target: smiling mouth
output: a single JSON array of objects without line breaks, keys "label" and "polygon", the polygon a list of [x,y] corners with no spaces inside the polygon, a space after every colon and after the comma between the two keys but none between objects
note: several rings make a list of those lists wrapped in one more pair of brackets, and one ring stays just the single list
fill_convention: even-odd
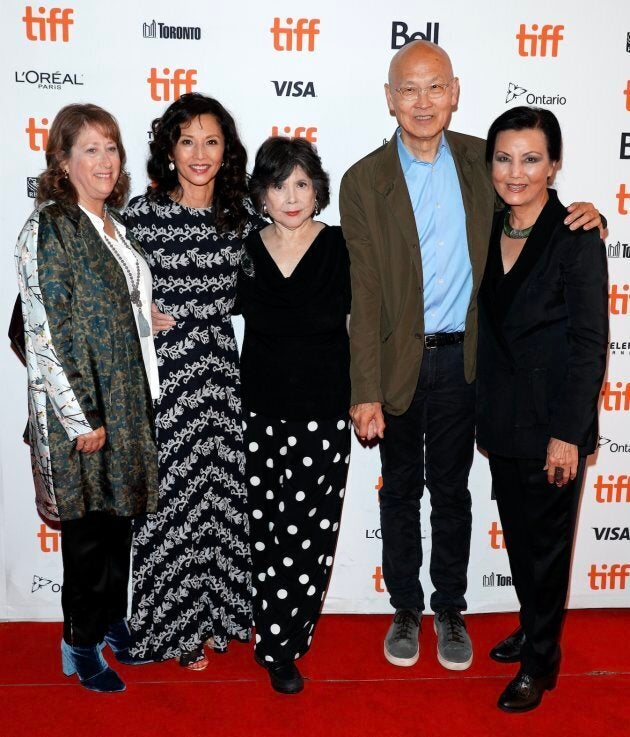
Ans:
[{"label": "smiling mouth", "polygon": [[204,173],[208,171],[211,168],[210,165],[191,165],[190,168],[196,173]]},{"label": "smiling mouth", "polygon": [[429,115],[418,115],[414,116],[416,120],[421,121],[426,121],[431,120],[433,116]]},{"label": "smiling mouth", "polygon": [[294,210],[292,211],[285,211],[285,214],[292,217],[298,215],[300,212],[300,210]]},{"label": "smiling mouth", "polygon": [[522,184],[508,184],[506,185],[508,190],[515,193],[523,191],[526,187],[528,185]]}]

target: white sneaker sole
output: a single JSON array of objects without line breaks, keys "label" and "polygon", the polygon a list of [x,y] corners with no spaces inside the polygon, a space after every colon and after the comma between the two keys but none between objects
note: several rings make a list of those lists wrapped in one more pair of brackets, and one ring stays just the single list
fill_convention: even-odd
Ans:
[{"label": "white sneaker sole", "polygon": [[[439,651],[439,648],[437,648],[437,659],[440,664],[446,669],[454,671],[462,671],[468,669],[471,665],[473,661],[473,655],[466,661],[461,662],[449,661],[442,657]],[[434,622],[434,630],[437,636],[437,629]]]},{"label": "white sneaker sole", "polygon": [[415,655],[409,658],[402,658],[396,657],[390,654],[387,649],[385,644],[384,646],[384,655],[387,661],[396,666],[403,667],[409,667],[414,665],[418,661],[419,657],[419,648]]}]

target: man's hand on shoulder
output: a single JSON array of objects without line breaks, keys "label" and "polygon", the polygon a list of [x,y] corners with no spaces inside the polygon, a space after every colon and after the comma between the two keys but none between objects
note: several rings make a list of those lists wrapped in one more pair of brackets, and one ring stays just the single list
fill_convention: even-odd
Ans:
[{"label": "man's hand on shoulder", "polygon": [[385,423],[381,405],[378,401],[377,402],[362,403],[351,406],[349,413],[353,423],[355,431],[360,440],[369,442],[377,437],[384,438]]},{"label": "man's hand on shoulder", "polygon": [[564,220],[564,224],[569,226],[570,230],[576,230],[580,228],[588,230],[598,227],[600,232],[600,237],[603,241],[608,235],[608,231],[606,225],[600,213],[591,202],[575,202],[567,207],[569,214]]}]

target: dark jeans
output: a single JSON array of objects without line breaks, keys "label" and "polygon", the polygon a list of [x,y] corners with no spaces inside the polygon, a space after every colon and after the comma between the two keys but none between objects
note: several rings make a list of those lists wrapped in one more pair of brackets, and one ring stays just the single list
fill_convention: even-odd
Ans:
[{"label": "dark jeans", "polygon": [[91,512],[82,518],[61,522],[61,546],[63,565],[63,587],[61,600],[64,618],[63,637],[69,645],[90,646],[101,642],[110,624],[126,617],[131,543],[131,518],[117,516],[103,512]]},{"label": "dark jeans", "polygon": [[490,454],[489,459],[495,493],[514,584],[521,607],[520,620],[526,637],[521,656],[522,668],[529,674],[536,677],[546,674],[556,666],[560,657],[559,639],[569,580],[571,556],[576,522],[578,504],[586,460],[580,458],[576,480],[560,488],[548,483],[543,459],[514,459]]},{"label": "dark jeans", "polygon": [[383,572],[392,607],[424,609],[424,595],[419,578],[422,556],[420,525],[420,503],[425,483],[430,493],[432,542],[430,573],[435,590],[430,601],[433,611],[445,608],[466,609],[465,597],[471,533],[471,497],[467,485],[474,449],[474,384],[467,384],[464,377],[462,344],[424,350],[417,389],[409,409],[400,416],[385,414],[386,427],[384,439],[380,443],[383,483],[380,493],[381,530],[383,546]]}]

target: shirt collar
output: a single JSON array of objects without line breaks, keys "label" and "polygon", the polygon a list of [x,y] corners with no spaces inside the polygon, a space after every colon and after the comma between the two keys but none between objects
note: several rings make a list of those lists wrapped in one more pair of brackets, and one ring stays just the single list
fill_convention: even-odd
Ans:
[{"label": "shirt collar", "polygon": [[398,152],[401,165],[404,174],[406,174],[410,167],[414,164],[420,164],[426,166],[436,166],[440,160],[444,152],[447,156],[451,154],[450,149],[443,130],[441,140],[435,157],[433,162],[425,162],[415,158],[403,143],[401,135],[401,129],[399,126],[396,132]]}]

